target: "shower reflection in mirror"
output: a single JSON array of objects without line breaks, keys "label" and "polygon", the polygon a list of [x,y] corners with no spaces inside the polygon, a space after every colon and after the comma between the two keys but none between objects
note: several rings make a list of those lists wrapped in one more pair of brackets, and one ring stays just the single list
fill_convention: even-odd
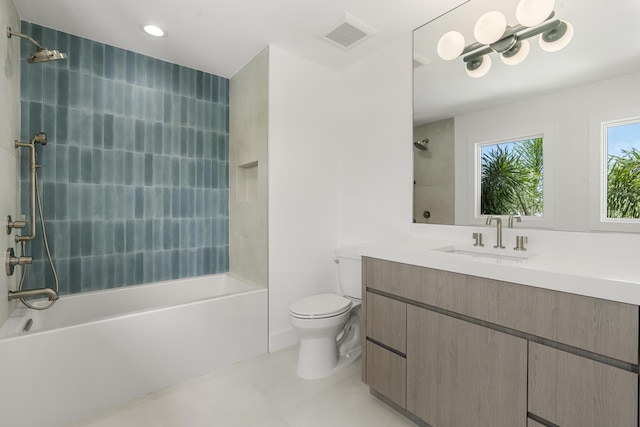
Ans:
[{"label": "shower reflection in mirror", "polygon": [[454,166],[454,119],[452,118],[414,127],[413,159],[414,163],[414,185],[413,222],[417,223],[440,224],[451,224],[454,220],[454,185],[455,181]]}]

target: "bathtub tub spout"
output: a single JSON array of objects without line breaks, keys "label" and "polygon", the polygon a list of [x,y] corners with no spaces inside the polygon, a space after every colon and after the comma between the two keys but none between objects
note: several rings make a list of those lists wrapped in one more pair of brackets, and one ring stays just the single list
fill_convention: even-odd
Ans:
[{"label": "bathtub tub spout", "polygon": [[9,291],[8,300],[18,299],[23,298],[28,298],[40,296],[44,296],[48,297],[49,301],[56,301],[59,297],[58,293],[54,290],[50,288],[41,288],[39,289],[26,290],[18,291]]}]

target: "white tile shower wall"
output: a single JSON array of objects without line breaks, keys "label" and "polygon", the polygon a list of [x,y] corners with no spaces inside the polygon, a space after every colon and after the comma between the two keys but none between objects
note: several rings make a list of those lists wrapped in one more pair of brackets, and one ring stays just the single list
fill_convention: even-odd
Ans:
[{"label": "white tile shower wall", "polygon": [[268,283],[268,219],[267,215],[268,197],[268,72],[269,50],[266,48],[230,79],[229,156],[229,244],[229,266],[230,272],[258,285],[266,287]]},{"label": "white tile shower wall", "polygon": [[[17,187],[19,182],[17,172],[17,154],[12,142],[20,136],[20,99],[19,95],[20,81],[20,39],[4,37],[4,33],[0,40],[0,55],[2,59],[2,71],[0,71],[0,218],[9,215],[15,218],[19,217]],[[9,303],[6,297],[8,290],[15,289],[17,273],[10,277],[0,273],[0,295],[2,300],[0,304],[0,325],[5,322],[16,303]],[[3,31],[8,26],[19,31],[20,23],[18,13],[12,0],[0,0],[0,27]],[[10,247],[14,247],[13,234],[9,236],[3,232],[0,247],[0,251],[4,251]],[[19,269],[15,270],[19,273]]]}]

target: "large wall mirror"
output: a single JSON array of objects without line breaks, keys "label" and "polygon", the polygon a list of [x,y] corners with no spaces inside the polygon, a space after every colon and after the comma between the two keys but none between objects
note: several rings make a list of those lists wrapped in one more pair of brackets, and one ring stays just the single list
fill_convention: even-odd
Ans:
[{"label": "large wall mirror", "polygon": [[[602,205],[600,156],[608,152],[601,148],[600,116],[612,120],[636,120],[640,115],[640,2],[633,0],[471,0],[414,31],[414,198],[413,221],[417,223],[469,225],[483,224],[490,196],[494,205],[513,212],[495,212],[503,215],[536,212],[530,216],[524,215],[521,227],[576,231],[604,230],[595,225]],[[509,142],[526,141],[522,145],[536,150],[535,181],[527,181],[538,199],[522,203],[523,190],[511,191],[514,201],[501,200],[498,184],[482,187],[482,183],[492,182],[482,175],[488,170],[482,160],[511,159],[515,167],[526,162],[524,151]],[[632,135],[626,146],[640,149],[640,135]],[[632,228],[615,231],[638,231]]]}]

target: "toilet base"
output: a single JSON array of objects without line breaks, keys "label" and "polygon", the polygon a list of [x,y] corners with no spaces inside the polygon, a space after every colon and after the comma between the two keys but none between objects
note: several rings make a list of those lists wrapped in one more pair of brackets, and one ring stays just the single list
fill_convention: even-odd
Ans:
[{"label": "toilet base", "polygon": [[360,358],[361,354],[361,347],[356,347],[347,352],[339,357],[338,362],[334,369],[332,370],[331,375],[344,368],[355,362]]},{"label": "toilet base", "polygon": [[[325,378],[330,376],[345,368],[358,360],[361,355],[361,347],[352,348],[352,349],[338,356],[338,350],[336,345],[336,348],[335,356],[337,356],[337,360],[334,365],[331,366],[325,365],[320,368],[317,363],[318,359],[314,358],[310,360],[307,358],[302,357],[303,363],[300,363],[301,357],[299,357],[297,368],[297,375],[301,378],[307,380],[316,380]],[[332,351],[330,360],[336,360]],[[313,362],[310,364],[304,364],[305,360]],[[302,354],[302,349],[299,350]],[[327,360],[325,357],[323,360]],[[304,350],[309,350],[308,348]]]},{"label": "toilet base", "polygon": [[[297,375],[303,379],[312,380],[328,377],[357,360],[361,353],[360,304],[350,312],[346,323],[336,322],[333,329],[320,328],[316,330],[305,328],[305,333],[300,342],[297,370]],[[311,321],[308,325],[312,325],[318,321]],[[295,324],[301,327],[298,319]]]}]

